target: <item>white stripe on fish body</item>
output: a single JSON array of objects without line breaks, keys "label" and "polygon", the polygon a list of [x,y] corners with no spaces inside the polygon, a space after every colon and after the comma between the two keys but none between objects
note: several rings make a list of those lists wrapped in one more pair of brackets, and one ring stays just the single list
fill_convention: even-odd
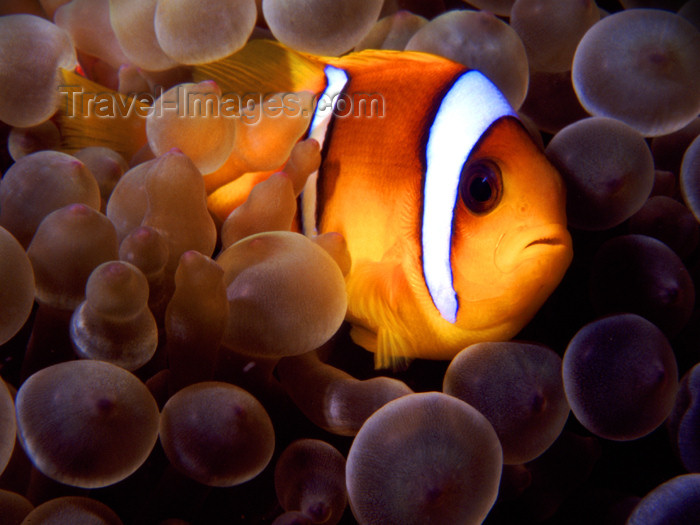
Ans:
[{"label": "white stripe on fish body", "polygon": [[[309,129],[307,137],[317,140],[322,150],[330,122],[333,116],[339,95],[345,87],[348,81],[348,74],[342,69],[327,65],[324,70],[326,76],[327,86],[319,97]],[[302,230],[305,235],[318,235],[316,220],[317,200],[317,188],[318,170],[308,177],[301,195],[302,211]]]},{"label": "white stripe on fish body", "polygon": [[455,323],[459,306],[457,296],[454,289],[451,265],[451,240],[453,231],[453,218],[456,207],[462,170],[474,147],[486,130],[497,120],[505,116],[517,116],[505,98],[490,80],[478,71],[471,70],[461,75],[443,98],[430,129],[426,149],[426,163],[421,240],[423,271],[426,284],[433,302],[443,318],[451,323]]}]

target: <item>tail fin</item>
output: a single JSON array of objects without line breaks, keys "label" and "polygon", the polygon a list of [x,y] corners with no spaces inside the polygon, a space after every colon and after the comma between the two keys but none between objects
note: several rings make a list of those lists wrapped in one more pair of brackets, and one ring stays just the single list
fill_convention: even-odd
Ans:
[{"label": "tail fin", "polygon": [[62,94],[61,105],[55,119],[62,136],[62,150],[71,153],[89,146],[103,146],[113,149],[128,160],[147,143],[145,127],[145,119],[150,105],[132,96],[127,96],[111,90],[71,71],[61,69],[62,83],[60,90]]}]

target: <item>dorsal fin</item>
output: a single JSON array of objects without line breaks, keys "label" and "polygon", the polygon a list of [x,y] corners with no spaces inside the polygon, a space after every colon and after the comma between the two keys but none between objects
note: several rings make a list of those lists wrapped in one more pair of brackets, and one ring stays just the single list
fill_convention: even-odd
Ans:
[{"label": "dorsal fin", "polygon": [[321,92],[325,85],[324,64],[321,58],[299,53],[274,40],[250,40],[242,49],[226,58],[206,64],[194,66],[192,71],[195,82],[210,79],[215,81],[224,93],[234,93],[240,95],[251,93],[287,93],[304,91]]},{"label": "dorsal fin", "polygon": [[[397,66],[397,61],[432,62],[440,58],[425,53],[382,50],[367,50],[339,57],[321,57],[300,53],[272,40],[251,40],[242,49],[226,58],[207,64],[194,66],[192,70],[194,82],[210,79],[215,81],[224,93],[246,94],[291,93],[306,91],[321,93],[325,87],[326,79],[324,68],[328,64],[341,68],[352,68],[385,62]],[[144,116],[149,105],[134,98],[106,88],[72,71],[61,70],[63,85],[66,89],[56,119],[62,134],[62,149],[70,153],[88,146],[98,145],[111,148],[129,159],[147,143]],[[122,111],[110,118],[94,114],[90,96],[99,94],[113,101],[115,109]],[[72,96],[70,89],[89,96]]]},{"label": "dorsal fin", "polygon": [[[145,115],[150,105],[130,96],[124,95],[104,87],[72,71],[61,69],[62,83],[62,100],[56,118],[62,137],[62,150],[72,153],[89,146],[101,146],[110,148],[119,153],[128,160],[147,143],[145,128]],[[96,103],[99,99],[105,103],[102,110]]]},{"label": "dorsal fin", "polygon": [[398,66],[402,62],[432,63],[445,59],[428,53],[387,50],[365,50],[339,57],[325,56],[317,56],[296,51],[277,41],[262,39],[250,41],[239,51],[223,59],[211,63],[194,66],[192,71],[194,82],[210,79],[215,81],[224,92],[240,94],[251,93],[271,93],[309,91],[320,93],[325,87],[324,69],[327,64],[342,69],[364,67],[371,64],[379,65],[383,63]]},{"label": "dorsal fin", "polygon": [[350,69],[366,67],[368,65],[380,65],[385,64],[394,67],[400,67],[404,64],[408,63],[417,64],[429,64],[438,61],[449,61],[442,57],[424,52],[412,51],[382,50],[367,49],[358,52],[354,52],[340,57],[316,57],[324,63],[332,65],[339,68]]}]

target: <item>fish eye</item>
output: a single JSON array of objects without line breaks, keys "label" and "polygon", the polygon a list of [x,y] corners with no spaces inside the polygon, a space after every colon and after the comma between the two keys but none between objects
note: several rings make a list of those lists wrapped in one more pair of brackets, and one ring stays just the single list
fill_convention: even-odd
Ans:
[{"label": "fish eye", "polygon": [[461,198],[466,207],[471,211],[477,214],[483,214],[492,210],[500,201],[502,190],[502,181],[500,169],[494,161],[486,160],[480,160],[466,164],[462,172],[460,191]]}]

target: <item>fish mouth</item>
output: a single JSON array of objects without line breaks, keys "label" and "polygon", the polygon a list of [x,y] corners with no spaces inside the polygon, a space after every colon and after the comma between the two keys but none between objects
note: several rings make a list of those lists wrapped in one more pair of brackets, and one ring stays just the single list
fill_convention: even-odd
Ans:
[{"label": "fish mouth", "polygon": [[500,238],[494,253],[495,264],[503,273],[510,273],[526,262],[531,261],[540,262],[549,266],[560,260],[562,265],[568,266],[572,255],[572,242],[571,237],[566,227],[560,224],[549,224],[541,226],[524,228],[506,233]]},{"label": "fish mouth", "polygon": [[535,240],[529,243],[526,247],[527,248],[538,245],[544,245],[555,246],[560,245],[565,243],[561,240],[563,239],[548,237],[550,238],[544,238]]}]

